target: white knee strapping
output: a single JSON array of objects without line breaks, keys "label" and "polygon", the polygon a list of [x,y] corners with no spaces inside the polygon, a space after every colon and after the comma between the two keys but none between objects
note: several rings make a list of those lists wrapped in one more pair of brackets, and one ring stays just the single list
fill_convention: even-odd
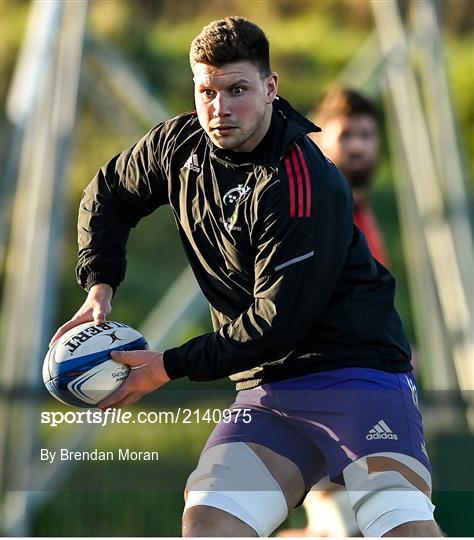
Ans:
[{"label": "white knee strapping", "polygon": [[397,526],[413,521],[424,521],[433,519],[434,506],[425,494],[417,490],[403,491],[391,491],[385,490],[374,493],[363,501],[356,513],[357,522],[364,536],[369,537],[380,537]]},{"label": "white knee strapping", "polygon": [[227,512],[237,517],[254,529],[261,536],[268,536],[287,518],[288,510],[285,498],[280,487],[258,456],[245,443],[237,442],[214,445],[202,454],[197,467],[190,476],[186,485],[187,495],[185,510],[192,506],[203,505],[215,507]]},{"label": "white knee strapping", "polygon": [[429,471],[415,458],[399,453],[384,452],[362,457],[345,468],[343,473],[350,500],[355,512],[358,525],[364,536],[379,537],[399,525],[412,521],[419,521],[432,520],[434,507],[427,495],[418,489],[400,472],[393,470],[385,470],[369,473],[368,459],[380,457],[392,459],[404,465],[418,476],[421,484],[425,484],[431,490],[431,479]]}]

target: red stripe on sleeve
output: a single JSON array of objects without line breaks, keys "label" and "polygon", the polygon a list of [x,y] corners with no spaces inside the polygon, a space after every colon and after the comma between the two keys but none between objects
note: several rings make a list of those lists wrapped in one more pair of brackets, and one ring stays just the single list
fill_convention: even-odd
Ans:
[{"label": "red stripe on sleeve", "polygon": [[302,175],[297,157],[296,151],[295,151],[294,146],[291,151],[291,154],[296,173],[297,178],[297,182],[298,190],[297,188],[298,200],[298,217],[303,217],[303,180]]},{"label": "red stripe on sleeve", "polygon": [[288,156],[284,161],[289,181],[289,185],[290,207],[290,217],[296,217],[295,198],[295,185],[293,173],[290,160]]},{"label": "red stripe on sleeve", "polygon": [[297,150],[304,173],[305,182],[306,188],[306,210],[305,214],[307,218],[311,216],[311,186],[310,177],[308,169],[304,155],[300,147],[296,145]]}]

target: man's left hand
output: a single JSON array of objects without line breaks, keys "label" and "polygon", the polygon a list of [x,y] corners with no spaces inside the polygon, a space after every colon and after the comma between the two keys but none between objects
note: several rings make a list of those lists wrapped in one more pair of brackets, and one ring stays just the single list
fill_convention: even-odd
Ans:
[{"label": "man's left hand", "polygon": [[135,351],[115,351],[111,353],[112,360],[130,366],[130,372],[122,385],[114,393],[98,404],[98,406],[102,411],[112,407],[119,408],[136,402],[144,395],[158,389],[170,380],[165,370],[163,363],[163,353],[144,350],[139,350]]}]

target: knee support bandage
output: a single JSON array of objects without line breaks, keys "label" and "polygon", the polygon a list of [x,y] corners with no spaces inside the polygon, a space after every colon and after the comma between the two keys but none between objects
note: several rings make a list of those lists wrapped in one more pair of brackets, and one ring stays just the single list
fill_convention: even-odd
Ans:
[{"label": "knee support bandage", "polygon": [[434,506],[429,498],[431,489],[431,479],[429,471],[415,458],[403,454],[386,452],[362,457],[345,468],[343,474],[351,503],[354,509],[358,525],[364,536],[379,537],[399,525],[412,521],[424,521],[433,519]]},{"label": "knee support bandage", "polygon": [[250,526],[261,536],[268,536],[287,518],[288,510],[284,495],[279,485],[257,455],[245,443],[237,442],[216,445],[208,449],[202,454],[197,467],[189,477],[186,487],[187,495],[185,509],[198,505],[204,505],[218,508],[235,516]]}]

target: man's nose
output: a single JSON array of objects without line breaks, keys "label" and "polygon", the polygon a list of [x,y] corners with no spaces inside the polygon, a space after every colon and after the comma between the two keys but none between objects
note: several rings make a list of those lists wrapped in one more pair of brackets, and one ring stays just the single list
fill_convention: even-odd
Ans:
[{"label": "man's nose", "polygon": [[362,153],[365,151],[366,145],[367,144],[364,138],[359,136],[352,136],[348,141],[347,147],[350,152],[357,153]]},{"label": "man's nose", "polygon": [[224,117],[229,115],[230,113],[228,100],[221,94],[217,94],[213,101],[213,117]]}]

